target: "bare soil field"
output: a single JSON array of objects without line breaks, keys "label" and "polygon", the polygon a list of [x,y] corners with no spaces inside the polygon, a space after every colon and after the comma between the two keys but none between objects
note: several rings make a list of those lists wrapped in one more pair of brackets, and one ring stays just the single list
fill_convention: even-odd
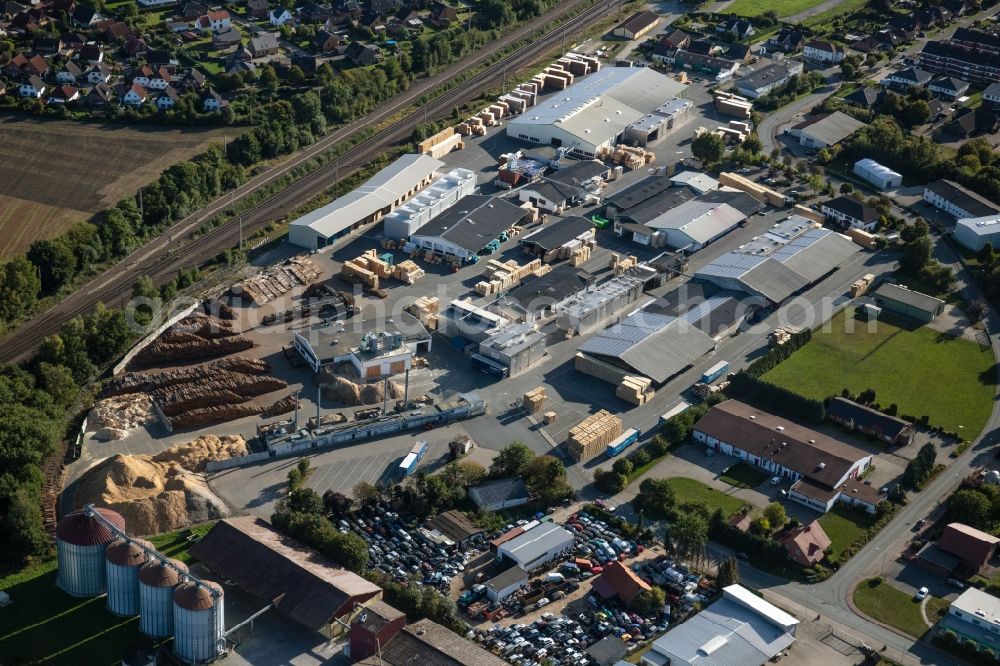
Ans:
[{"label": "bare soil field", "polygon": [[67,121],[48,121],[6,118],[0,121],[0,217],[0,259],[26,250],[34,240],[53,237],[71,225],[111,206],[124,196],[135,193],[138,188],[151,182],[166,168],[202,152],[211,142],[221,142],[224,135],[236,136],[241,130],[233,128],[176,128],[115,126]]}]

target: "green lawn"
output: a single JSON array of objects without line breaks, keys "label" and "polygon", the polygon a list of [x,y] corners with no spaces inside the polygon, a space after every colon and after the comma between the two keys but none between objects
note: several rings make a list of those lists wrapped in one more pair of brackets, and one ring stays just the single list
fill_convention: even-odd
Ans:
[{"label": "green lawn", "polygon": [[916,638],[920,637],[929,629],[920,612],[920,602],[908,594],[884,582],[873,586],[874,579],[860,583],[854,594],[854,603],[862,612],[879,621],[892,626]]},{"label": "green lawn", "polygon": [[817,520],[831,541],[832,552],[831,557],[838,560],[843,550],[849,546],[861,536],[876,520],[875,516],[859,510],[851,510],[841,506],[836,506]]},{"label": "green lawn", "polygon": [[[875,389],[877,402],[882,405],[897,404],[899,413],[919,418],[927,414],[930,423],[958,433],[966,439],[973,440],[983,428],[991,412],[995,391],[994,361],[991,351],[981,351],[976,343],[940,333],[927,327],[903,328],[885,316],[878,322],[874,332],[869,332],[867,323],[853,318],[848,321],[844,310],[814,333],[810,342],[763,377],[767,381],[780,385],[809,398],[822,399],[839,394],[846,387],[855,395],[868,388]],[[852,324],[853,332],[847,332],[847,323]]]},{"label": "green lawn", "polygon": [[[134,642],[152,646],[152,641],[138,632],[138,617],[118,618],[106,610],[106,597],[76,599],[56,587],[56,559],[51,559],[0,578],[0,588],[10,594],[13,603],[0,609],[0,662],[7,664],[22,664],[43,662],[48,665],[64,665],[113,666],[120,663],[125,648]],[[163,554],[186,562],[190,561],[188,536],[205,534],[212,525],[206,525],[157,536],[150,539]]]},{"label": "green lawn", "polygon": [[929,621],[935,623],[948,612],[950,605],[948,600],[938,597],[930,596],[927,600],[925,609],[925,613]]},{"label": "green lawn", "polygon": [[864,7],[868,4],[867,0],[842,0],[833,7],[825,11],[810,17],[803,21],[802,25],[817,29],[826,27],[828,32],[833,27],[825,25],[830,23],[836,18],[842,15],[856,12]]},{"label": "green lawn", "polygon": [[668,483],[674,492],[677,505],[693,502],[699,502],[707,506],[710,514],[721,508],[727,516],[740,510],[745,503],[741,499],[723,493],[695,480],[683,477],[668,478]]},{"label": "green lawn", "polygon": [[743,462],[738,462],[732,466],[718,478],[722,481],[733,486],[740,488],[755,488],[768,480],[770,475]]},{"label": "green lawn", "polygon": [[780,17],[793,16],[821,3],[825,0],[777,0],[769,2],[765,0],[736,0],[725,9],[726,13],[742,16],[758,16],[769,10],[775,10]]}]

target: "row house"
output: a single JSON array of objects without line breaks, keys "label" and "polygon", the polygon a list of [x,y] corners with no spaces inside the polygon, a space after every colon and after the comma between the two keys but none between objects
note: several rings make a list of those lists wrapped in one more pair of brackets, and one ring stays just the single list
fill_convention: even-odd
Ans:
[{"label": "row house", "polygon": [[936,74],[954,77],[984,87],[995,82],[1000,82],[1000,54],[968,47],[952,42],[932,42],[925,44],[918,58],[921,67]]}]

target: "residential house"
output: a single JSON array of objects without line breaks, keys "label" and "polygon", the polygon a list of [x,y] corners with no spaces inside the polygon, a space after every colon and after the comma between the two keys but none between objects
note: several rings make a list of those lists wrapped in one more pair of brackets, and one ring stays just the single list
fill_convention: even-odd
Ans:
[{"label": "residential house", "polygon": [[79,50],[87,42],[87,38],[79,32],[64,32],[60,38],[65,48],[74,52]]},{"label": "residential house", "polygon": [[176,0],[136,0],[140,8],[149,9],[168,6],[174,6],[177,4]]},{"label": "residential house", "polygon": [[946,99],[953,100],[965,94],[968,90],[970,86],[969,82],[953,77],[942,77],[931,82],[928,86],[928,90],[932,93]]},{"label": "residential house", "polygon": [[173,57],[169,50],[163,49],[148,49],[145,54],[145,59],[148,64],[154,67],[162,65],[172,66],[176,66],[177,62]]},{"label": "residential house", "polygon": [[48,55],[55,55],[64,49],[64,44],[60,38],[48,37],[41,37],[35,39],[33,43],[33,49],[36,53]]},{"label": "residential house", "polygon": [[126,39],[122,47],[123,52],[129,57],[133,58],[147,52],[147,45],[143,39],[133,36],[126,37]]},{"label": "residential house", "polygon": [[88,64],[103,63],[105,55],[102,46],[99,44],[91,42],[84,45],[79,52],[79,60]]},{"label": "residential house", "polygon": [[74,24],[83,28],[89,28],[103,19],[103,18],[95,7],[87,5],[81,3],[76,5],[71,14],[71,19]]},{"label": "residential house", "polygon": [[259,59],[269,56],[276,55],[279,51],[279,44],[275,35],[271,33],[260,33],[251,38],[247,48],[253,59]]},{"label": "residential house", "polygon": [[882,45],[876,35],[869,35],[863,38],[855,40],[850,44],[850,48],[854,51],[865,54],[881,49]]},{"label": "residential house", "polygon": [[728,400],[714,406],[695,424],[692,437],[695,442],[758,467],[773,475],[793,482],[788,493],[789,499],[825,513],[838,501],[858,505],[873,514],[880,497],[878,491],[855,481],[872,465],[872,454],[819,432],[756,409],[737,400]]},{"label": "residential house", "polygon": [[100,83],[109,83],[112,76],[112,69],[103,63],[95,63],[88,68],[86,72],[86,81],[90,84],[94,85]]},{"label": "residential house", "polygon": [[62,85],[53,89],[46,100],[50,104],[59,105],[77,101],[80,97],[80,91],[75,87],[68,85]]},{"label": "residential house", "polygon": [[353,42],[347,46],[345,53],[346,57],[356,65],[360,66],[373,65],[382,61],[383,55],[381,51],[378,47],[357,42]]},{"label": "residential house", "polygon": [[821,212],[830,220],[835,220],[845,227],[850,227],[870,231],[874,230],[878,224],[880,216],[878,211],[852,197],[840,196],[819,205]]},{"label": "residential house", "polygon": [[891,73],[884,82],[890,86],[899,89],[905,90],[911,87],[926,87],[933,79],[933,74],[930,72],[919,67],[907,67]]},{"label": "residential house", "polygon": [[813,62],[825,64],[835,64],[843,61],[845,56],[844,49],[828,41],[812,40],[803,45],[803,57]]},{"label": "residential house", "polygon": [[62,84],[75,84],[83,76],[83,72],[77,63],[71,60],[65,62],[63,67],[56,75],[56,81]]},{"label": "residential house", "polygon": [[332,16],[333,12],[332,8],[328,5],[313,4],[309,4],[296,10],[300,21],[312,23],[319,22],[325,22]]},{"label": "residential house", "polygon": [[104,31],[106,40],[110,42],[115,42],[127,39],[131,34],[131,30],[127,24],[123,22],[115,22],[108,24]]},{"label": "residential house", "polygon": [[223,99],[221,95],[210,86],[203,94],[201,99],[203,111],[207,113],[208,112],[218,111],[225,107],[229,104],[228,100]]},{"label": "residential house", "polygon": [[218,49],[224,49],[233,47],[241,43],[242,36],[239,30],[235,27],[231,27],[227,29],[212,35],[212,46]]},{"label": "residential house", "polygon": [[995,110],[1000,110],[1000,83],[991,83],[983,92],[982,98],[984,106],[991,108]]},{"label": "residential house", "polygon": [[300,68],[306,77],[311,77],[315,76],[319,63],[317,56],[305,53],[294,53],[291,58],[291,64]]},{"label": "residential house", "polygon": [[612,31],[612,36],[622,39],[629,40],[637,40],[642,38],[654,29],[661,22],[661,17],[655,12],[644,10],[631,15],[618,25]]},{"label": "residential house", "polygon": [[131,106],[138,107],[145,103],[149,96],[147,91],[139,83],[133,83],[122,98],[122,103]]},{"label": "residential house", "polygon": [[740,40],[750,38],[756,34],[756,30],[754,29],[750,20],[743,17],[731,17],[717,26],[716,30],[720,33],[727,33],[732,34],[735,38]]},{"label": "residential house", "polygon": [[165,111],[173,108],[181,96],[173,86],[169,86],[156,98],[156,106],[158,110]]},{"label": "residential house", "polygon": [[248,0],[247,5],[246,5],[248,14],[257,19],[262,19],[268,16],[270,8],[269,4],[269,0]]},{"label": "residential house", "polygon": [[147,89],[161,91],[166,89],[170,84],[172,80],[172,76],[166,67],[153,68],[148,65],[144,65],[136,71],[132,81]]},{"label": "residential house", "polygon": [[971,644],[984,653],[981,660],[972,663],[985,663],[993,657],[988,654],[995,654],[997,642],[1000,638],[1000,599],[974,587],[968,587],[950,605],[948,611],[938,623],[938,633],[953,632],[963,646]]},{"label": "residential house", "polygon": [[685,32],[679,29],[675,29],[665,34],[658,40],[658,44],[673,50],[686,48],[691,43],[691,37]]},{"label": "residential house", "polygon": [[209,5],[194,1],[189,1],[184,4],[181,14],[186,20],[193,20],[205,15],[210,11]]},{"label": "residential house", "polygon": [[7,91],[7,84],[2,81],[0,81],[0,96],[6,95]]},{"label": "residential house", "polygon": [[18,53],[7,62],[3,69],[5,75],[11,78],[16,78],[22,76],[22,69],[27,65],[28,59],[23,53]]},{"label": "residential house", "polygon": [[750,61],[752,54],[752,50],[750,45],[737,42],[727,45],[724,56],[728,59],[738,62],[746,63]]},{"label": "residential house", "polygon": [[756,99],[786,84],[790,79],[803,71],[803,64],[793,60],[784,60],[766,65],[752,72],[746,76],[736,79],[734,84],[738,93],[751,99]]},{"label": "residential house", "polygon": [[176,21],[168,21],[166,24],[166,29],[173,33],[181,33],[186,34],[191,30],[192,26],[190,22],[181,20]]},{"label": "residential house", "polygon": [[962,27],[958,27],[950,39],[950,42],[963,48],[970,49],[983,53],[1000,55],[1000,36],[994,31],[992,32]]},{"label": "residential house", "polygon": [[4,2],[0,3],[0,16],[7,18],[10,18],[29,9],[26,5],[20,3],[13,0],[7,0]]},{"label": "residential house", "polygon": [[470,499],[480,508],[486,511],[496,511],[526,504],[529,499],[529,491],[521,478],[511,477],[491,481],[469,488],[468,493]]},{"label": "residential house", "polygon": [[963,108],[956,113],[952,121],[942,128],[943,132],[954,137],[967,138],[983,134],[991,134],[996,130],[998,122],[996,114],[991,109],[981,107],[976,109],[968,108]]},{"label": "residential house", "polygon": [[404,1],[405,0],[368,0],[369,9],[374,12],[387,16],[392,15],[400,9]]},{"label": "residential house", "polygon": [[341,45],[341,37],[324,29],[318,30],[313,42],[314,48],[319,52],[323,53],[335,51]]},{"label": "residential house", "polygon": [[909,38],[905,32],[901,30],[892,28],[884,28],[876,32],[875,37],[880,46],[884,50],[891,51],[897,47],[902,45],[909,41]]},{"label": "residential house", "polygon": [[690,41],[685,50],[690,53],[709,56],[715,55],[717,53],[722,50],[722,47],[710,41],[701,39],[696,39]]},{"label": "residential house", "polygon": [[212,25],[211,20],[207,15],[203,15],[194,19],[190,24],[191,29],[197,33],[206,33],[212,31]]},{"label": "residential house", "polygon": [[923,197],[924,201],[956,218],[974,218],[992,215],[1000,212],[1000,208],[981,196],[954,182],[944,179],[940,179],[925,185]]},{"label": "residential house", "polygon": [[444,2],[438,0],[431,5],[430,22],[433,26],[444,28],[448,27],[453,23],[457,22],[458,16],[456,8]]},{"label": "residential house", "polygon": [[1000,538],[964,524],[955,522],[946,526],[937,542],[938,548],[958,558],[965,574],[978,574],[986,567],[995,555]]},{"label": "residential house", "polygon": [[857,89],[843,98],[843,102],[856,106],[869,109],[873,108],[882,101],[885,94],[885,90],[865,86]]},{"label": "residential house", "polygon": [[778,34],[768,40],[767,44],[786,53],[795,52],[802,48],[805,41],[804,33],[799,29],[785,27]]},{"label": "residential house", "polygon": [[40,99],[46,91],[46,85],[40,77],[36,76],[31,76],[19,86],[19,95],[22,97],[31,97],[36,99]]},{"label": "residential house", "polygon": [[393,22],[404,26],[406,23],[415,19],[419,21],[419,14],[415,7],[411,5],[405,5],[399,9],[393,17]]},{"label": "residential house", "polygon": [[805,525],[799,525],[788,530],[778,539],[778,543],[786,550],[789,559],[803,567],[810,567],[820,562],[825,558],[826,550],[831,546],[832,542],[817,520]]},{"label": "residential house", "polygon": [[268,14],[268,19],[272,26],[279,27],[287,24],[294,25],[294,17],[288,9],[283,8],[279,8],[271,9]]},{"label": "residential house", "polygon": [[252,62],[248,60],[232,60],[227,63],[225,70],[226,74],[243,74],[256,72],[256,65]]},{"label": "residential house", "polygon": [[929,9],[915,11],[913,15],[923,30],[936,26],[939,22],[939,18],[936,12],[932,11]]},{"label": "residential house", "polygon": [[826,416],[829,420],[855,431],[863,433],[893,446],[906,446],[912,442],[915,434],[915,427],[909,422],[895,416],[891,416],[865,405],[838,396],[830,399],[826,406]]},{"label": "residential house", "polygon": [[921,29],[921,23],[913,13],[909,14],[896,14],[891,17],[887,23],[887,27],[894,30],[900,31],[906,35],[907,41],[912,40]]},{"label": "residential house", "polygon": [[41,56],[36,54],[27,59],[27,62],[21,70],[21,74],[23,75],[44,77],[49,72],[50,68],[48,62]]},{"label": "residential house", "polygon": [[185,73],[180,82],[185,89],[198,91],[202,89],[207,81],[205,75],[196,68],[191,68]]},{"label": "residential house", "polygon": [[963,15],[968,9],[968,3],[964,0],[942,0],[941,5],[951,11],[954,16],[957,17]]},{"label": "residential house", "polygon": [[91,108],[100,109],[105,107],[113,101],[115,97],[112,87],[106,83],[102,82],[97,82],[90,90],[84,99],[84,104]]}]

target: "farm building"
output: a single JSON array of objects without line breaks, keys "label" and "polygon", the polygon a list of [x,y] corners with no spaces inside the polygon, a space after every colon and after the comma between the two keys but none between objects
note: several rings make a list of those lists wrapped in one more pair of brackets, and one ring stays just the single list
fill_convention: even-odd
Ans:
[{"label": "farm building", "polygon": [[651,31],[659,24],[661,17],[657,14],[651,11],[640,11],[630,16],[612,30],[612,36],[628,40],[636,40],[642,38]]},{"label": "farm building", "polygon": [[410,240],[417,248],[434,252],[445,257],[468,261],[471,257],[491,252],[486,248],[497,239],[505,240],[507,230],[524,222],[530,215],[529,211],[498,197],[479,195],[468,195],[410,235]]},{"label": "farm building", "polygon": [[863,450],[834,439],[824,434],[773,415],[736,400],[728,400],[713,407],[694,426],[693,437],[694,441],[758,467],[776,476],[793,481],[787,497],[825,514],[837,501],[859,506],[872,514],[880,497],[877,490],[862,484],[854,484],[857,477],[872,465],[872,455]]},{"label": "farm building", "polygon": [[912,442],[915,432],[913,424],[900,418],[886,414],[872,408],[838,396],[831,398],[826,407],[826,415],[829,420],[856,431],[865,433],[894,446],[904,446]]},{"label": "farm building", "polygon": [[966,248],[977,251],[981,249],[988,243],[994,248],[1000,245],[1000,213],[986,216],[973,218],[963,218],[958,220],[954,232],[954,239]]},{"label": "farm building", "polygon": [[474,193],[478,184],[475,172],[461,168],[456,168],[447,173],[411,199],[388,214],[384,219],[383,225],[385,237],[395,240],[407,239],[414,232],[448,209],[464,197]]},{"label": "farm building", "polygon": [[954,182],[944,179],[940,179],[926,185],[923,194],[924,201],[958,219],[967,218],[976,218],[1000,214],[1000,208],[983,197]]},{"label": "farm building", "polygon": [[770,230],[734,251],[723,255],[697,271],[694,276],[697,280],[713,284],[720,288],[737,291],[759,297],[776,304],[820,280],[833,271],[849,257],[859,250],[859,246],[840,234],[817,226],[813,221],[795,214],[774,225]]},{"label": "farm building", "polygon": [[529,491],[521,478],[511,477],[492,481],[470,488],[468,494],[471,500],[481,509],[488,511],[495,511],[527,504],[529,497]]},{"label": "farm building", "polygon": [[289,226],[289,243],[311,249],[318,249],[355,230],[380,220],[433,181],[436,173],[445,163],[425,155],[408,154],[402,156],[353,191],[291,222]]},{"label": "farm building", "polygon": [[497,550],[497,559],[507,559],[523,569],[529,571],[546,563],[563,553],[572,549],[575,543],[574,534],[560,525],[550,522],[541,522],[512,539],[501,544]]},{"label": "farm building", "polygon": [[867,125],[842,112],[837,111],[830,114],[819,114],[794,126],[786,131],[792,136],[798,139],[801,147],[821,149],[835,145]]},{"label": "farm building", "polygon": [[696,360],[715,348],[715,341],[707,334],[689,323],[686,319],[639,310],[628,315],[619,323],[599,333],[579,347],[575,365],[578,371],[614,384],[620,384],[624,376],[644,376],[659,386],[695,364]]},{"label": "farm building", "polygon": [[740,585],[730,585],[722,589],[722,598],[654,641],[649,651],[641,657],[641,666],[709,666],[749,666],[753,664],[764,664],[781,655],[794,641],[798,620]]},{"label": "farm building", "polygon": [[360,666],[409,666],[416,664],[439,666],[506,666],[507,663],[473,642],[443,626],[425,618],[407,626],[404,617],[367,612],[363,621],[360,617],[351,627],[350,661]]},{"label": "farm building", "polygon": [[199,541],[190,548],[191,555],[216,575],[232,581],[244,591],[260,599],[271,600],[278,611],[311,630],[333,637],[343,633],[341,622],[349,621],[363,611],[366,605],[381,600],[382,589],[354,573],[339,567],[316,552],[274,529],[269,523],[252,516],[222,519]]},{"label": "farm building", "polygon": [[900,285],[884,283],[875,290],[874,297],[877,304],[885,310],[925,323],[929,323],[938,317],[943,311],[945,304],[943,300],[912,290]]},{"label": "farm building", "polygon": [[853,167],[853,173],[870,183],[879,189],[886,190],[898,187],[902,184],[902,175],[888,168],[869,158],[864,158],[857,161]]},{"label": "farm building", "polygon": [[509,120],[506,130],[509,137],[537,144],[549,144],[586,157],[594,157],[614,146],[625,133],[626,128],[661,106],[664,102],[680,95],[687,86],[649,68],[608,68],[583,77],[562,91],[524,113]]}]

